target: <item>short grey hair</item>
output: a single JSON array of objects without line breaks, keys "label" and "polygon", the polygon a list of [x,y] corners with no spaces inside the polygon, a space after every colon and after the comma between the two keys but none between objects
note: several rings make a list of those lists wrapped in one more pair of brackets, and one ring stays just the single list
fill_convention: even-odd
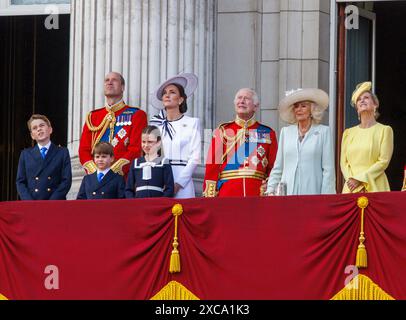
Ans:
[{"label": "short grey hair", "polygon": [[240,89],[236,92],[234,100],[236,99],[239,92],[243,90],[248,92],[251,93],[253,102],[255,105],[259,105],[259,99],[258,95],[254,89],[250,88],[242,88]]}]

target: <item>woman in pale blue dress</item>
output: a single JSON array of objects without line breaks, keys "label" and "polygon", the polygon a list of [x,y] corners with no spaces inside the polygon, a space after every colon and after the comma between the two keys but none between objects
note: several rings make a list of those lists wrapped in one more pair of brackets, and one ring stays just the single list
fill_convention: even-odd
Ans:
[{"label": "woman in pale blue dress", "polygon": [[328,106],[328,95],[323,91],[319,89],[298,89],[287,94],[287,96],[280,102],[279,111],[281,119],[291,124],[281,130],[278,145],[278,150],[275,163],[268,180],[266,193],[273,196],[277,190],[280,183],[286,184],[286,195],[329,194],[335,194],[335,172],[334,155],[330,127],[320,124],[324,112]]}]

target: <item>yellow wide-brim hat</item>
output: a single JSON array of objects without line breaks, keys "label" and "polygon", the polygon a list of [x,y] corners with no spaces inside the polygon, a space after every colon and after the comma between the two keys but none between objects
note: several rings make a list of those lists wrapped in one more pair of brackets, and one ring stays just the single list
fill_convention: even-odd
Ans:
[{"label": "yellow wide-brim hat", "polygon": [[328,94],[324,91],[320,89],[314,88],[308,88],[306,89],[299,89],[293,90],[286,92],[286,96],[281,101],[279,105],[279,113],[282,120],[289,123],[295,123],[296,121],[293,111],[293,105],[298,102],[304,101],[308,101],[316,103],[324,112],[327,108],[329,103],[329,98]]},{"label": "yellow wide-brim hat", "polygon": [[351,104],[354,108],[356,105],[356,103],[358,99],[363,93],[368,91],[371,92],[372,88],[372,82],[368,81],[367,82],[363,82],[357,85],[355,90],[353,91],[351,100]]}]

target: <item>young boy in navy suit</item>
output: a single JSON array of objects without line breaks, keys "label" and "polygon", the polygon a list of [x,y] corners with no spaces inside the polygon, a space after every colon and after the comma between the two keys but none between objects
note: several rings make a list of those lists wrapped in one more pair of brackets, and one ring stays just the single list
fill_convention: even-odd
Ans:
[{"label": "young boy in navy suit", "polygon": [[50,137],[52,133],[52,127],[48,118],[45,115],[33,114],[27,123],[32,139],[36,141],[37,145],[21,152],[17,171],[16,184],[17,190],[21,200],[66,200],[66,196],[70,189],[72,182],[72,176],[70,156],[67,148],[55,145],[51,142]]},{"label": "young boy in navy suit", "polygon": [[104,142],[99,142],[94,146],[93,155],[94,161],[97,167],[97,171],[92,174],[87,175],[83,178],[77,198],[78,200],[83,199],[117,199],[124,198],[125,192],[124,194],[125,185],[124,178],[117,173],[114,173],[110,168],[114,160],[114,148],[110,143]]}]

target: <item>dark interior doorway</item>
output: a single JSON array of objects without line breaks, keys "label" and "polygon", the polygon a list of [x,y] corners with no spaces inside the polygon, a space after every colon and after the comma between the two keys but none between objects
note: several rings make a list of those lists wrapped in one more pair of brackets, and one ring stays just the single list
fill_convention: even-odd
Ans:
[{"label": "dark interior doorway", "polygon": [[394,153],[389,167],[386,171],[391,186],[391,190],[395,191],[401,189],[403,180],[403,168],[406,161],[406,101],[403,95],[406,91],[406,31],[404,25],[404,20],[406,16],[406,1],[392,1],[388,2],[377,2],[374,6],[374,11],[376,14],[376,77],[376,92],[380,100],[380,117],[377,121],[391,126],[394,131]]},{"label": "dark interior doorway", "polygon": [[70,15],[59,15],[59,29],[48,30],[44,24],[46,16],[32,16],[0,17],[0,85],[1,110],[0,139],[1,201],[9,201],[17,199],[15,184],[15,179],[19,156],[22,149],[33,146],[26,123],[32,113],[46,114],[52,123],[53,129],[52,141],[57,144],[66,145],[67,137],[68,115],[69,52]]}]

